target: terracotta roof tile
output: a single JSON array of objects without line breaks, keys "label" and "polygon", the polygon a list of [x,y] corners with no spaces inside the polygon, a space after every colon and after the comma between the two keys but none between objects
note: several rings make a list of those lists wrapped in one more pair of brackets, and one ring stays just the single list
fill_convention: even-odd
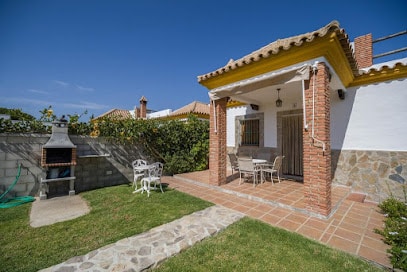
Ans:
[{"label": "terracotta roof tile", "polygon": [[176,110],[169,115],[172,116],[176,116],[186,114],[200,114],[209,115],[210,113],[210,109],[209,104],[202,103],[202,102],[195,101],[181,108]]},{"label": "terracotta roof tile", "polygon": [[353,53],[348,36],[343,29],[340,28],[338,21],[333,21],[325,26],[315,31],[283,39],[279,39],[235,61],[232,59],[224,66],[212,72],[199,76],[198,77],[198,82],[204,81],[208,79],[222,74],[257,61],[277,55],[283,51],[287,51],[294,47],[299,47],[307,43],[311,43],[318,37],[323,37],[330,33],[335,32],[346,55],[352,69],[354,76],[358,75],[358,68]]},{"label": "terracotta roof tile", "polygon": [[93,119],[108,118],[113,118],[122,120],[124,119],[128,119],[132,118],[132,116],[129,110],[117,109],[112,109],[107,112],[102,114],[95,118]]}]

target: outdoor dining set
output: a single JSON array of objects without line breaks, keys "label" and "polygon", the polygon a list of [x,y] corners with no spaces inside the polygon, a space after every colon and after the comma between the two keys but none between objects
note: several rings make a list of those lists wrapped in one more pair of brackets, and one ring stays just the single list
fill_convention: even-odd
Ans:
[{"label": "outdoor dining set", "polygon": [[246,156],[240,157],[233,153],[228,154],[232,171],[238,171],[240,179],[239,186],[242,182],[242,176],[243,180],[248,177],[252,177],[253,181],[253,186],[256,186],[256,184],[265,182],[269,175],[272,183],[274,185],[273,174],[277,177],[279,184],[280,182],[280,170],[284,156],[277,156],[272,163],[264,159],[251,158]]},{"label": "outdoor dining set", "polygon": [[[148,198],[150,195],[150,190],[156,190],[158,184],[163,194],[163,191],[161,182],[161,178],[163,171],[163,167],[164,165],[160,162],[155,162],[149,165],[146,160],[138,159],[132,162],[132,165],[134,174],[133,185],[134,189],[133,193],[142,192],[140,193],[147,192]],[[140,188],[138,188],[138,181],[140,184]],[[151,185],[154,184],[154,187]]]}]

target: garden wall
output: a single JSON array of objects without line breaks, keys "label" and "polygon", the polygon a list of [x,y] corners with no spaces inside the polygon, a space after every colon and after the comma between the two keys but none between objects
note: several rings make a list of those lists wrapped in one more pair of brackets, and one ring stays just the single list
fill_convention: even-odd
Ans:
[{"label": "garden wall", "polygon": [[[77,164],[75,168],[75,191],[77,193],[103,187],[129,183],[132,179],[133,173],[131,167],[131,162],[138,158],[150,160],[145,154],[143,147],[138,145],[129,146],[111,143],[102,138],[93,138],[86,136],[74,136],[70,135],[70,139],[77,147]],[[0,135],[0,194],[4,192],[14,181],[17,174],[19,164],[21,164],[21,173],[18,182],[8,196],[23,196],[28,195],[35,196],[39,195],[40,184],[41,178],[46,178],[46,169],[42,168],[40,164],[42,145],[46,143],[51,135],[49,134],[6,134],[4,133]],[[49,182],[49,192],[48,197],[64,194],[68,195],[69,187],[69,181]]]}]

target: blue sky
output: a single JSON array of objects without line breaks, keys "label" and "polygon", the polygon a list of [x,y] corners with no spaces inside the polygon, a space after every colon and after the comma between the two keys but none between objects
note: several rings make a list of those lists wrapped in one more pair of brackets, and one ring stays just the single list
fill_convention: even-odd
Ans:
[{"label": "blue sky", "polygon": [[[113,108],[132,109],[139,104],[140,97],[144,95],[148,101],[148,108],[154,110],[177,109],[193,101],[209,102],[207,90],[197,82],[197,76],[208,73],[225,65],[231,58],[237,59],[275,40],[301,34],[318,29],[336,19],[351,39],[371,32],[374,39],[389,35],[407,29],[407,0],[337,1],[333,2],[316,0],[312,1],[214,0],[201,1],[189,0],[52,0],[0,0],[0,107],[17,108],[38,117],[39,111],[51,105],[57,115],[88,112],[84,121],[88,121],[92,114],[97,116]],[[381,48],[374,47],[374,54],[407,46],[407,34],[389,43],[384,42]],[[407,57],[406,51],[399,57]]]}]

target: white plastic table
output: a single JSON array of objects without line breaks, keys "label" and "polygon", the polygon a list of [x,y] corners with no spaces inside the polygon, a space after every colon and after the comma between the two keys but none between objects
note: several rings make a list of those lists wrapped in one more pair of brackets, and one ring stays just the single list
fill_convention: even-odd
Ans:
[{"label": "white plastic table", "polygon": [[[257,166],[260,164],[264,164],[267,163],[267,160],[263,159],[252,159],[254,165]],[[260,174],[260,182],[263,183],[263,176],[264,175]]]},{"label": "white plastic table", "polygon": [[[144,175],[147,176],[148,174],[148,170],[154,165],[142,165],[135,167],[135,169],[140,171],[144,171]],[[132,192],[134,193],[147,191],[147,186],[144,184],[142,184],[140,189],[138,189]]]},{"label": "white plastic table", "polygon": [[254,164],[258,164],[267,163],[267,160],[263,159],[252,159],[252,160]]}]

